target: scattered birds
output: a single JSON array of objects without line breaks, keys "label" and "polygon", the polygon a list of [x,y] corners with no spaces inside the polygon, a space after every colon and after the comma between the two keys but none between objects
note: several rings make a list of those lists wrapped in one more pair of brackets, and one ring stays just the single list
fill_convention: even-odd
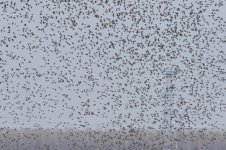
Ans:
[{"label": "scattered birds", "polygon": [[10,126],[35,128],[45,126],[59,128],[65,128],[69,127],[80,129],[95,127],[103,129],[152,128],[161,129],[163,117],[160,113],[163,108],[164,100],[162,96],[165,89],[166,79],[161,71],[165,68],[171,69],[177,67],[183,70],[173,78],[173,92],[178,93],[174,98],[173,108],[185,113],[181,121],[180,128],[201,128],[205,127],[217,129],[225,128],[224,124],[218,120],[224,119],[221,113],[225,113],[225,86],[223,82],[225,78],[225,53],[222,49],[225,44],[225,18],[221,15],[225,1],[194,1],[190,2],[186,1],[179,3],[172,1],[130,1],[120,0],[110,1],[106,0],[96,1],[57,0],[42,2],[35,2],[27,0],[21,0],[21,3],[5,1],[0,3],[1,22],[0,29],[1,34],[0,41],[0,95],[1,99],[0,104],[0,121],[2,127]]}]

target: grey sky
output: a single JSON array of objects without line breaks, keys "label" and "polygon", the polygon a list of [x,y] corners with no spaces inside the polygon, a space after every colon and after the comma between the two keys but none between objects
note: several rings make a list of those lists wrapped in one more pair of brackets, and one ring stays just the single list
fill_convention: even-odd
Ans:
[{"label": "grey sky", "polygon": [[[112,2],[106,3],[92,3],[92,1],[83,2],[55,3],[51,1],[24,2],[4,1],[0,4],[0,29],[1,33],[0,40],[0,73],[1,77],[0,90],[0,121],[1,127],[71,127],[81,128],[86,127],[96,128],[145,127],[160,128],[162,121],[163,99],[161,95],[165,92],[165,78],[161,72],[164,68],[177,67],[182,71],[172,80],[175,87],[174,92],[177,94],[174,99],[174,108],[180,112],[189,115],[190,124],[184,119],[185,127],[202,128],[225,128],[226,120],[226,85],[223,81],[225,77],[225,62],[226,58],[225,41],[225,13],[226,15],[225,1],[191,1],[182,2],[170,0],[166,3],[158,1],[142,1],[128,1],[124,3],[116,4]],[[180,102],[184,104],[179,107]]]}]

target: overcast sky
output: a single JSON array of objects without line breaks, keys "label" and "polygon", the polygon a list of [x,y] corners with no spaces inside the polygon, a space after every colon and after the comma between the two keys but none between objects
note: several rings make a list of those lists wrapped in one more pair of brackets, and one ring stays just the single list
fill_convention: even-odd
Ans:
[{"label": "overcast sky", "polygon": [[[225,23],[226,6],[225,1],[170,1],[147,1],[143,0],[137,1],[101,1],[95,3],[91,1],[77,2],[62,2],[56,1],[36,1],[24,2],[4,1],[0,2],[0,30],[1,34],[0,41],[0,127],[67,127],[82,128],[86,127],[103,129],[110,128],[134,127],[160,129],[164,118],[162,114],[164,101],[163,95],[166,89],[166,78],[161,72],[165,69],[172,70],[176,68],[180,70],[177,75],[172,77],[172,83],[174,87],[173,108],[183,117],[179,120],[185,127],[200,128],[226,128],[226,86],[225,82],[226,38]],[[177,127],[182,125],[176,123],[174,118],[173,122]]]}]

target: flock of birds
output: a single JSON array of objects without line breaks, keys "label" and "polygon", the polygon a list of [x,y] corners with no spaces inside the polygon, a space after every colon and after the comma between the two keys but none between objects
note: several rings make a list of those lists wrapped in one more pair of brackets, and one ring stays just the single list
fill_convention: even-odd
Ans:
[{"label": "flock of birds", "polygon": [[172,70],[176,68],[182,70],[176,75],[172,79],[173,92],[177,95],[173,99],[173,108],[177,113],[182,114],[180,120],[176,119],[174,123],[177,128],[201,128],[220,129],[225,128],[226,107],[225,97],[226,89],[225,78],[226,55],[224,47],[226,42],[225,33],[226,20],[223,15],[225,5],[225,1],[178,1],[174,0],[160,1],[154,1],[140,0],[136,1],[116,0],[111,1],[107,0],[93,1],[64,0],[40,1],[21,0],[20,2],[8,1],[0,2],[0,34],[0,120],[1,128],[13,127],[18,128],[72,128],[81,130],[85,128],[116,129],[140,128],[147,129],[161,129],[163,118],[162,112],[165,99],[161,96],[165,93],[166,77],[161,73],[165,69]]}]

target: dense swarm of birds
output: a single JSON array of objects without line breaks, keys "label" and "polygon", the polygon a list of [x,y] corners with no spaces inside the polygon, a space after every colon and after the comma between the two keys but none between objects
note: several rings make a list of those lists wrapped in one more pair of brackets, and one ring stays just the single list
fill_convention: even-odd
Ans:
[{"label": "dense swarm of birds", "polygon": [[0,124],[1,128],[11,127],[38,128],[42,127],[59,128],[72,128],[81,130],[85,128],[120,129],[136,128],[143,129],[160,129],[163,121],[162,113],[164,102],[162,95],[165,91],[166,78],[161,72],[166,68],[170,70],[175,68],[180,69],[179,73],[172,78],[173,90],[176,95],[173,99],[173,108],[181,117],[174,122],[176,128],[203,128],[220,129],[225,128],[226,104],[226,73],[225,69],[226,63],[226,52],[225,48],[226,42],[226,21],[224,16],[225,8],[225,1],[220,0],[212,1],[189,1],[185,0],[181,1],[171,0],[157,1],[140,0],[136,1],[116,0],[102,0],[98,1],[90,0],[85,1],[73,0],[62,0],[40,1],[22,0],[18,1],[6,1],[0,2],[0,34]]}]

